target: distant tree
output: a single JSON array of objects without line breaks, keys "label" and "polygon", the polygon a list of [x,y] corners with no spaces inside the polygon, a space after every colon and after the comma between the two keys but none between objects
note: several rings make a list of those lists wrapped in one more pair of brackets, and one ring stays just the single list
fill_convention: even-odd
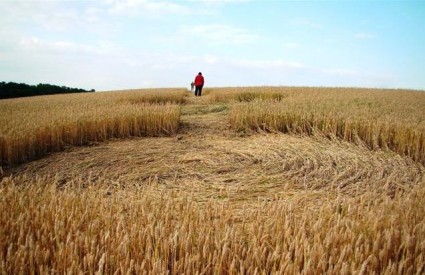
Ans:
[{"label": "distant tree", "polygon": [[76,88],[72,88],[64,86],[59,86],[48,84],[29,85],[24,83],[4,82],[0,82],[0,99],[12,98],[33,96],[42,95],[60,94],[67,93],[78,93],[91,92],[95,92],[95,89],[87,90]]}]

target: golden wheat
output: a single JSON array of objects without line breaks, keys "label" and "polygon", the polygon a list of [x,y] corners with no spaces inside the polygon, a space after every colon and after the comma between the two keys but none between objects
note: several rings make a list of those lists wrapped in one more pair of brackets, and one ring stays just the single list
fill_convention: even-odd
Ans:
[{"label": "golden wheat", "polygon": [[117,101],[122,101],[131,103],[136,104],[146,103],[155,104],[181,104],[185,103],[185,98],[188,94],[185,89],[167,88],[158,88],[154,89],[135,89],[118,91],[104,92],[106,93],[110,93],[109,96],[121,98]]},{"label": "golden wheat", "polygon": [[339,197],[329,197],[321,204],[301,208],[302,202],[307,198],[305,193],[244,206],[238,209],[233,205],[222,201],[210,200],[205,203],[197,203],[195,198],[171,191],[156,193],[156,186],[135,189],[113,190],[99,182],[85,189],[77,188],[82,182],[74,182],[74,187],[58,188],[56,184],[41,178],[29,185],[21,186],[19,178],[9,178],[2,181],[0,207],[2,214],[0,218],[0,269],[3,274],[31,273],[80,273],[193,274],[197,273],[212,274],[253,274],[258,273],[301,274],[319,273],[342,274],[365,273],[404,274],[420,274],[424,271],[425,239],[425,189],[423,184],[407,195],[389,199],[385,196],[371,192],[355,198]]},{"label": "golden wheat", "polygon": [[[0,172],[0,274],[48,274],[52,273],[131,274],[423,274],[425,270],[425,168],[419,163],[390,151],[369,149],[390,148],[399,143],[420,156],[422,151],[413,148],[415,136],[410,131],[424,132],[424,104],[422,94],[409,91],[380,91],[365,89],[299,88],[261,88],[227,88],[206,90],[205,97],[187,100],[197,103],[185,109],[187,127],[175,138],[138,139],[98,144],[96,148],[73,148],[65,154],[60,154]],[[64,140],[68,143],[83,144],[91,140],[136,135],[165,135],[175,133],[178,126],[180,107],[162,102],[185,103],[186,99],[169,99],[157,102],[156,89],[148,100],[140,92],[106,93],[101,95],[38,97],[29,103],[26,99],[0,102],[0,106],[10,120],[2,120],[1,133],[27,134],[45,129],[46,134],[39,134],[39,142],[17,140],[9,150],[14,154],[20,154],[27,144],[32,144],[28,152],[47,145],[41,141]],[[233,106],[230,118],[233,129],[244,131],[249,129],[295,133],[305,136],[274,134],[239,135],[230,130],[222,114],[213,117],[214,113]],[[219,128],[204,132],[218,122]],[[208,102],[219,102],[218,106],[207,106]]]},{"label": "golden wheat", "polygon": [[111,138],[119,138],[133,136],[149,136],[172,135],[176,133],[179,124],[180,108],[175,105],[151,105],[147,103],[177,103],[184,99],[185,93],[180,90],[167,91],[107,93],[69,95],[47,96],[0,101],[0,108],[3,114],[0,119],[0,157],[2,164],[11,165],[34,159],[51,152],[58,151],[69,145],[81,145],[96,141],[101,141]]},{"label": "golden wheat", "polygon": [[[329,136],[334,136],[351,142],[364,143],[371,149],[390,149],[404,156],[408,156],[417,161],[425,163],[425,93],[408,91],[384,91],[364,89],[289,89],[282,88],[281,91],[284,96],[278,101],[272,102],[258,99],[249,103],[234,104],[231,114],[231,124],[234,129],[241,131],[251,129],[255,130],[259,129],[268,131],[273,130],[288,133],[304,134],[311,135],[316,131]],[[277,93],[276,88],[271,90],[273,94]],[[240,91],[234,94],[244,93]]]}]

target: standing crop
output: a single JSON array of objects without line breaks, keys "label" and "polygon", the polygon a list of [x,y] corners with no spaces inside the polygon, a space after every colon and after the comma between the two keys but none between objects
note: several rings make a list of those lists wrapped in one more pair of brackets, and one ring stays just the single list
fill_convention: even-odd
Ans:
[{"label": "standing crop", "polygon": [[174,135],[179,127],[180,107],[171,103],[181,103],[186,93],[176,90],[167,90],[163,92],[159,91],[151,92],[124,92],[47,96],[0,101],[0,107],[2,114],[0,121],[0,158],[2,165],[12,165],[34,159],[51,152],[63,150],[65,146],[87,144],[91,142],[103,141],[112,138],[123,138],[133,136],[151,136]]},{"label": "standing crop", "polygon": [[404,156],[408,156],[421,163],[425,163],[425,94],[420,92],[404,91],[384,91],[356,89],[323,89],[287,90],[282,88],[281,93],[286,96],[278,101],[274,100],[256,100],[248,103],[234,104],[231,114],[231,127],[239,131],[253,130],[276,131],[305,135],[311,135],[315,133],[320,133],[326,136],[333,137],[352,142],[365,144],[369,148],[373,150],[380,149],[390,149]]}]

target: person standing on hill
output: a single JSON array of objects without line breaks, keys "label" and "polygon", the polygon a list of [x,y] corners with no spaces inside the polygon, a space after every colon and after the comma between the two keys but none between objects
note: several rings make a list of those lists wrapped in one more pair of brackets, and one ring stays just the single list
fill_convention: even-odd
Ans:
[{"label": "person standing on hill", "polygon": [[196,76],[194,81],[195,89],[195,96],[201,96],[202,90],[204,83],[204,77],[203,77],[201,72],[199,72],[197,76]]}]

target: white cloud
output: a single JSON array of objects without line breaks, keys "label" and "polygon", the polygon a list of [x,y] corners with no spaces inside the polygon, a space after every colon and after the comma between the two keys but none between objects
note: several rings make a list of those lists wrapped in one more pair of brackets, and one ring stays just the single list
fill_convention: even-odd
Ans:
[{"label": "white cloud", "polygon": [[[292,36],[269,33],[276,26],[261,25],[276,21],[271,17],[261,20],[252,29],[252,16],[265,16],[256,11],[251,14],[242,14],[235,20],[234,11],[243,0],[51,0],[0,0],[0,73],[4,80],[36,83],[45,82],[99,89],[180,86],[186,86],[198,71],[205,73],[209,86],[228,85],[369,85],[373,86],[396,82],[395,77],[385,77],[391,73],[398,75],[391,68],[381,68],[383,76],[379,75],[378,65],[370,66],[364,71],[359,66],[360,62],[350,62],[352,58],[368,58],[355,55],[346,55],[346,51],[356,51],[359,43],[349,44],[357,41],[371,41],[377,37],[365,23],[345,36],[337,36],[342,26],[329,24],[325,26],[320,24],[325,22],[320,17],[304,17],[302,13],[292,13],[293,20],[285,16],[285,26],[297,34]],[[330,30],[314,43],[303,43],[303,38],[324,28]],[[396,80],[406,85],[422,79],[419,71],[414,78]],[[270,10],[267,16],[278,16],[275,20],[281,20],[282,15]],[[338,59],[344,52],[344,60]],[[233,22],[228,26],[224,22]],[[375,72],[369,67],[375,67]]]},{"label": "white cloud", "polygon": [[249,2],[252,0],[191,0],[194,2],[198,2],[208,4],[220,4],[237,3]]},{"label": "white cloud", "polygon": [[356,33],[355,36],[356,39],[363,40],[374,39],[376,36],[374,34],[365,32],[358,32],[360,33]]},{"label": "white cloud", "polygon": [[297,18],[290,20],[290,23],[294,25],[303,26],[305,26],[314,29],[324,29],[324,27],[323,25],[312,21],[306,18]]},{"label": "white cloud", "polygon": [[332,38],[327,38],[323,40],[324,43],[331,44],[339,43],[342,42],[338,39]]},{"label": "white cloud", "polygon": [[300,47],[300,44],[295,42],[287,42],[289,43],[284,43],[283,46],[288,49],[296,49]]},{"label": "white cloud", "polygon": [[359,76],[360,74],[358,71],[354,70],[344,69],[332,68],[330,69],[326,69],[322,70],[322,72],[329,75],[342,76]]},{"label": "white cloud", "polygon": [[323,83],[328,86],[345,86],[368,87],[396,87],[395,82],[395,77],[389,73],[385,73],[372,71],[362,71],[350,69],[342,68],[326,68],[324,69],[316,69],[316,74],[326,81]]},{"label": "white cloud", "polygon": [[109,42],[102,41],[98,42],[94,45],[89,45],[81,44],[70,41],[57,40],[57,41],[48,40],[44,40],[37,37],[31,36],[33,37],[23,37],[19,42],[19,46],[23,49],[28,51],[32,51],[45,53],[49,54],[52,53],[67,54],[71,53],[78,54],[87,54],[106,55],[112,53],[116,50],[113,44]]},{"label": "white cloud", "polygon": [[270,69],[282,68],[299,69],[305,68],[307,67],[298,62],[294,62],[279,60],[280,59],[274,60],[265,60],[243,59],[234,59],[229,62],[233,65],[248,68],[265,69],[269,68]]},{"label": "white cloud", "polygon": [[214,24],[210,25],[186,26],[180,27],[180,33],[186,36],[200,37],[208,41],[221,44],[235,44],[250,43],[255,41],[259,39],[260,36],[245,29],[226,25]]},{"label": "white cloud", "polygon": [[17,33],[24,33],[46,31],[50,34],[55,33],[64,33],[67,31],[74,31],[78,30],[82,32],[109,34],[117,28],[113,23],[107,20],[107,7],[96,1],[88,1],[83,5],[79,5],[79,1],[60,1],[56,0],[42,1],[11,1],[2,2],[0,1],[0,29],[0,33],[3,26],[7,26],[7,29],[11,29]]},{"label": "white cloud", "polygon": [[150,15],[158,15],[164,13],[186,14],[190,13],[190,9],[185,6],[169,1],[163,1],[141,0],[111,0],[105,2],[111,5],[110,11],[119,13],[120,12],[131,12],[129,13],[146,12]]},{"label": "white cloud", "polygon": [[211,64],[215,64],[219,62],[219,58],[218,57],[213,55],[208,54],[204,56],[203,59],[204,59],[206,63]]}]

